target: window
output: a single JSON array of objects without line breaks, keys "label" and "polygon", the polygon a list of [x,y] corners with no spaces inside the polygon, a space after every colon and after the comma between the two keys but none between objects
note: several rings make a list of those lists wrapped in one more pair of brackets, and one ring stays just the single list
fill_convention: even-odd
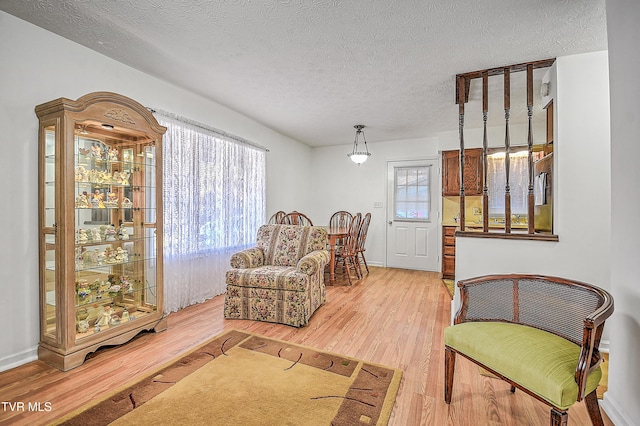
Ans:
[{"label": "window", "polygon": [[254,244],[258,227],[265,223],[265,176],[266,150],[241,139],[167,113],[155,113],[159,123],[168,128],[163,138],[164,253],[165,267],[165,309],[168,313],[205,300],[225,292],[225,273],[228,268],[230,255],[241,249]]},{"label": "window", "polygon": [[[511,213],[514,215],[521,215],[526,216],[528,212],[528,188],[529,182],[528,151],[524,150],[510,154],[510,160],[509,179],[511,199]],[[489,205],[489,217],[500,217],[504,218],[505,212],[505,193],[506,179],[505,162],[506,156],[505,152],[498,152],[487,156],[487,173]],[[542,157],[542,151],[532,153],[534,161]]]},{"label": "window", "polygon": [[419,166],[417,167],[401,167],[395,168],[394,185],[394,216],[396,220],[430,220],[430,211],[431,195],[429,191],[430,173],[430,166]]}]

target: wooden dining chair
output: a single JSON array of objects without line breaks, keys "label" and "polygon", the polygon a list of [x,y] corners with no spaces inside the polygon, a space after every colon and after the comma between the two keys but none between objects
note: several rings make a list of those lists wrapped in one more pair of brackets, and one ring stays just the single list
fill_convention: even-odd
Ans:
[{"label": "wooden dining chair", "polygon": [[[351,213],[347,211],[337,211],[330,217],[329,226],[331,228],[344,228],[344,229],[348,228],[353,217]],[[344,238],[341,238],[336,241],[336,246],[340,246],[344,245]]]},{"label": "wooden dining chair", "polygon": [[336,269],[341,265],[343,271],[347,276],[349,285],[352,285],[350,269],[354,269],[353,270],[357,279],[361,279],[361,274],[357,262],[357,246],[358,236],[362,221],[362,217],[361,213],[356,213],[350,222],[348,228],[348,233],[342,246],[337,248],[335,253]]},{"label": "wooden dining chair", "polygon": [[286,215],[286,212],[282,211],[278,211],[272,215],[268,222],[268,224],[279,224],[284,216]]},{"label": "wooden dining chair", "polygon": [[365,249],[366,251],[365,244],[369,226],[371,219],[371,213],[367,213],[363,218],[358,235],[357,241],[356,252],[356,260],[362,277],[361,263],[364,263],[367,273],[369,273],[368,266],[364,254]]},{"label": "wooden dining chair", "polygon": [[329,226],[333,228],[347,228],[351,221],[353,216],[350,212],[346,211],[336,211],[331,217],[329,222]]},{"label": "wooden dining chair", "polygon": [[279,223],[284,224],[292,225],[307,226],[313,226],[311,219],[304,214],[296,211],[288,213],[283,217]]}]

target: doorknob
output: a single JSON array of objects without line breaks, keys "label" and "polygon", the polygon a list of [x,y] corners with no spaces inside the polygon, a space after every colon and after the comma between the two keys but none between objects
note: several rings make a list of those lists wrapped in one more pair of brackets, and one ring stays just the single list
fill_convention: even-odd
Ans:
[{"label": "doorknob", "polygon": [[392,221],[389,221],[388,224],[391,225],[392,225]]}]

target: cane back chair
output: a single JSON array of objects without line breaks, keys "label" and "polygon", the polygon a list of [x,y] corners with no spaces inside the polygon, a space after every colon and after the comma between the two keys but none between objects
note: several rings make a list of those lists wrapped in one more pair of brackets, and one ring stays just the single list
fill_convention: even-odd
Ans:
[{"label": "cane back chair", "polygon": [[602,359],[599,347],[605,321],[614,311],[613,298],[604,290],[589,284],[556,277],[514,274],[484,276],[458,282],[462,304],[456,315],[453,326],[445,328],[445,403],[451,402],[456,354],[460,354],[510,384],[512,393],[517,388],[550,406],[551,425],[567,425],[569,406],[584,399],[593,425],[603,425],[598,404],[596,390],[602,374],[600,366]]}]

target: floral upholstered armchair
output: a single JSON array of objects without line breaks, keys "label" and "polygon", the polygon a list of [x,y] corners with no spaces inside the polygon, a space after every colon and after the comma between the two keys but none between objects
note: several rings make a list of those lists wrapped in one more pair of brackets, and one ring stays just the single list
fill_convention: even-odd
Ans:
[{"label": "floral upholstered armchair", "polygon": [[329,254],[326,249],[328,238],[327,231],[323,227],[270,224],[259,227],[256,246],[236,253],[231,258],[231,269],[226,274],[227,289],[225,298],[224,315],[226,319],[246,319],[286,324],[297,327],[305,326],[316,309],[326,302],[326,294],[324,280],[324,269],[329,260]]}]

